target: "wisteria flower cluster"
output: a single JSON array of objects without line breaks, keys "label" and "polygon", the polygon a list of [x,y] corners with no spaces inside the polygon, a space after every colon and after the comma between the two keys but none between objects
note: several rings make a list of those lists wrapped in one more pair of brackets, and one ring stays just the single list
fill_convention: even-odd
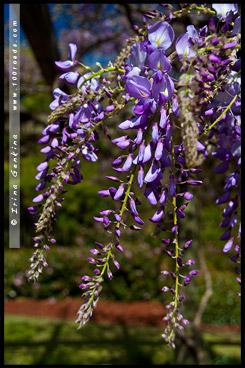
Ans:
[{"label": "wisteria flower cluster", "polygon": [[[218,205],[227,204],[224,208],[220,225],[225,230],[220,239],[225,241],[224,252],[236,251],[230,258],[237,264],[236,269],[240,276],[239,266],[241,255],[240,243],[241,227],[239,220],[241,194],[240,189],[241,143],[241,88],[240,77],[241,61],[239,57],[241,21],[236,4],[213,4],[211,9],[203,5],[185,4],[179,11],[173,11],[170,5],[162,4],[166,12],[148,12],[143,18],[145,24],[143,28],[135,27],[138,33],[136,37],[127,40],[128,45],[118,56],[114,64],[110,62],[107,69],[98,64],[99,70],[95,71],[76,60],[77,45],[70,43],[68,60],[54,62],[62,72],[60,78],[76,88],[74,94],[68,95],[57,87],[53,92],[54,99],[50,105],[51,113],[38,143],[42,145],[41,152],[45,153],[45,159],[38,165],[36,178],[39,182],[36,188],[39,193],[33,200],[34,204],[28,211],[37,218],[34,242],[35,251],[31,260],[29,280],[37,280],[44,267],[48,266],[45,255],[55,241],[53,234],[53,224],[57,212],[65,198],[65,184],[75,185],[83,181],[82,160],[98,161],[96,142],[99,138],[99,127],[103,125],[105,134],[109,135],[105,125],[107,119],[127,107],[127,103],[133,103],[132,117],[118,123],[122,135],[113,138],[111,142],[123,152],[112,160],[112,169],[115,173],[107,177],[110,183],[107,188],[101,188],[97,195],[119,202],[118,211],[108,208],[95,215],[94,220],[100,223],[107,234],[107,241],[103,244],[96,240],[88,261],[95,268],[92,276],[84,275],[80,287],[84,301],[78,312],[76,323],[81,327],[89,320],[98,301],[104,278],[112,279],[114,270],[120,268],[117,258],[117,252],[125,252],[121,242],[121,232],[128,227],[135,231],[142,231],[145,226],[140,214],[141,201],[134,193],[135,185],[141,190],[149,205],[150,221],[161,226],[161,236],[165,254],[173,260],[173,271],[161,270],[167,280],[161,290],[171,295],[164,320],[167,325],[162,337],[174,348],[176,331],[182,331],[189,321],[185,319],[181,312],[185,288],[199,272],[193,266],[196,260],[188,258],[188,251],[193,239],[187,239],[183,245],[179,240],[179,225],[186,216],[185,210],[193,197],[191,188],[203,184],[198,177],[204,161],[213,155],[221,161],[214,171],[215,175],[227,173],[224,183],[224,191],[216,201]],[[199,30],[190,24],[183,35],[176,37],[171,21],[190,12],[209,15],[209,23]],[[179,80],[172,78],[172,63],[177,59],[181,66]],[[125,223],[124,211],[130,211],[132,218],[132,224]],[[169,55],[169,49],[174,46],[175,50]],[[147,23],[146,18],[151,19],[151,24]]]}]

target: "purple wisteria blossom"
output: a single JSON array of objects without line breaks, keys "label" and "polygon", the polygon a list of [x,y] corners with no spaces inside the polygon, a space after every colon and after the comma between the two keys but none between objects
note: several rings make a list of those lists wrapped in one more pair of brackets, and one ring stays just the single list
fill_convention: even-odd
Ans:
[{"label": "purple wisteria blossom", "polygon": [[224,21],[229,19],[232,15],[237,13],[238,11],[238,5],[236,4],[222,3],[224,4],[214,3],[216,4],[212,4],[212,8],[216,11],[217,15],[217,17]]},{"label": "purple wisteria blossom", "polygon": [[[237,53],[240,47],[241,16],[233,17],[238,11],[238,4],[212,4],[218,16],[210,17],[216,13],[205,6],[181,4],[181,10],[176,12],[170,4],[161,4],[165,9],[163,13],[157,10],[145,13],[142,29],[135,25],[136,35],[126,40],[126,46],[114,62],[108,63],[108,68],[96,63],[96,72],[76,60],[77,46],[70,42],[68,60],[54,62],[63,73],[59,78],[69,84],[69,90],[74,89],[70,95],[55,87],[53,94],[54,99],[50,104],[51,113],[38,141],[44,157],[37,166],[35,194],[28,211],[35,218],[36,235],[33,239],[35,248],[29,273],[29,279],[36,281],[43,269],[47,267],[46,253],[55,242],[52,231],[58,209],[62,207],[67,187],[78,184],[87,177],[82,160],[91,165],[100,158],[98,140],[103,133],[119,156],[112,158],[111,168],[114,173],[106,176],[110,183],[98,191],[98,195],[111,204],[92,216],[97,228],[101,228],[105,235],[99,235],[88,261],[94,272],[92,276],[84,275],[79,286],[83,293],[83,303],[79,310],[76,322],[81,327],[89,320],[98,302],[104,278],[113,279],[113,271],[121,268],[115,256],[128,248],[122,235],[124,230],[143,231],[146,221],[152,230],[151,234],[160,236],[160,247],[169,258],[168,269],[160,271],[167,284],[160,288],[165,293],[169,293],[172,301],[164,307],[167,312],[162,321],[167,322],[163,336],[167,343],[173,347],[176,330],[182,331],[189,323],[180,312],[184,297],[182,293],[199,271],[192,268],[196,261],[187,256],[192,239],[184,241],[181,233],[188,215],[187,209],[195,193],[195,189],[204,183],[198,175],[202,170],[203,162],[208,159],[218,161],[213,173],[224,177],[223,189],[217,195],[216,204],[222,207],[220,226],[223,233],[219,239],[224,242],[223,250],[236,265],[237,281],[241,283],[239,266],[241,255],[241,224],[240,220],[241,200],[241,60]],[[203,19],[209,18],[208,23],[199,29],[192,24],[188,25],[184,34],[180,35],[173,46],[175,35],[170,22],[194,11],[204,15]],[[140,206],[143,199],[149,208],[149,212],[145,220]],[[111,117],[122,133],[117,136],[117,130],[106,126]],[[81,65],[90,72],[81,75]],[[146,17],[153,20],[151,24],[147,23]],[[124,121],[120,121],[120,116],[125,116]]]},{"label": "purple wisteria blossom", "polygon": [[165,51],[170,47],[174,39],[174,31],[172,27],[169,23],[164,21],[160,21],[151,26],[148,33],[148,39],[153,47],[156,48],[162,49]]},{"label": "purple wisteria blossom", "polygon": [[55,64],[60,70],[67,71],[71,69],[69,68],[76,66],[78,62],[75,60],[75,56],[77,51],[77,47],[75,44],[71,43],[69,43],[69,47],[68,60],[64,61],[56,61]]}]

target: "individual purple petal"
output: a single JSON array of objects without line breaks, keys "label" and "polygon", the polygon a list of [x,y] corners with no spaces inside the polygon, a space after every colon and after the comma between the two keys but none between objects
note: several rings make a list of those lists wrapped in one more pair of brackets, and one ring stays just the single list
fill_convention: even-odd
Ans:
[{"label": "individual purple petal", "polygon": [[230,198],[230,191],[228,191],[224,193],[216,200],[216,204],[222,204],[228,202]]},{"label": "individual purple petal", "polygon": [[216,3],[214,4],[212,4],[212,8],[216,11],[217,15],[217,17],[221,19],[221,20],[225,20],[231,11],[234,15],[235,14],[238,12],[238,8],[237,4],[232,4],[226,3],[222,4]]},{"label": "individual purple petal", "polygon": [[189,25],[186,27],[188,35],[195,40],[198,38],[198,33],[194,25]]},{"label": "individual purple petal", "polygon": [[225,245],[223,249],[223,252],[227,252],[231,250],[233,246],[234,237],[232,237]]},{"label": "individual purple petal", "polygon": [[132,77],[127,79],[126,84],[126,90],[132,97],[139,98],[139,99],[143,97],[149,98],[151,95],[150,88],[151,90],[151,84],[149,80],[145,77],[141,76],[134,76]]},{"label": "individual purple petal", "polygon": [[241,15],[239,16],[235,19],[233,29],[231,35],[233,36],[237,34],[240,31],[241,27]]},{"label": "individual purple petal", "polygon": [[100,190],[102,191],[98,191],[98,194],[102,197],[106,197],[110,196],[110,194],[109,190]]},{"label": "individual purple petal", "polygon": [[232,213],[237,207],[238,206],[238,202],[235,200],[231,200],[224,209],[223,214],[224,217],[230,216]]},{"label": "individual purple petal", "polygon": [[106,178],[113,181],[120,182],[120,179],[116,177],[112,176],[106,176]]},{"label": "individual purple petal", "polygon": [[175,37],[173,28],[172,27],[168,22],[163,21],[159,21],[152,25],[149,30],[148,34],[148,38],[151,43],[155,48],[159,48],[165,50],[167,50],[171,45]]},{"label": "individual purple petal", "polygon": [[143,229],[137,226],[133,225],[131,225],[130,228],[132,230],[143,230]]},{"label": "individual purple petal", "polygon": [[237,157],[241,157],[241,141],[236,141],[238,142],[235,142],[232,146],[231,150],[232,156]]},{"label": "individual purple petal", "polygon": [[37,191],[43,190],[46,186],[46,181],[44,180],[38,184],[35,189]]},{"label": "individual purple petal", "polygon": [[107,228],[109,226],[110,222],[109,218],[106,216],[104,216],[103,219],[104,227]]},{"label": "individual purple petal", "polygon": [[151,142],[149,142],[146,147],[144,151],[143,163],[145,164],[147,162],[151,159],[152,155],[152,149]]},{"label": "individual purple petal", "polygon": [[148,124],[148,113],[147,111],[140,115],[133,118],[130,125],[130,129],[134,129],[145,128]]},{"label": "individual purple petal", "polygon": [[94,255],[101,255],[101,252],[96,249],[91,249],[90,252]]},{"label": "individual purple petal", "polygon": [[130,120],[125,120],[125,121],[119,124],[118,127],[121,129],[125,130],[130,129],[132,121]]},{"label": "individual purple petal", "polygon": [[90,257],[87,258],[89,259],[87,259],[89,263],[94,264],[92,265],[96,265],[97,264],[94,258]]},{"label": "individual purple petal", "polygon": [[115,228],[115,233],[118,238],[120,238],[121,233],[118,227]]},{"label": "individual purple petal", "polygon": [[171,197],[175,197],[176,195],[176,186],[175,179],[173,174],[171,174],[169,178],[169,193]]},{"label": "individual purple petal", "polygon": [[174,94],[172,100],[172,110],[173,114],[175,117],[179,117],[179,108],[177,95]]},{"label": "individual purple petal", "polygon": [[120,245],[116,245],[116,247],[120,252],[124,252],[124,251],[123,247],[119,244]]},{"label": "individual purple petal", "polygon": [[153,216],[148,219],[153,222],[158,222],[162,219],[164,212],[162,205],[155,213]]},{"label": "individual purple petal", "polygon": [[133,154],[129,154],[123,166],[122,165],[122,170],[126,172],[130,170],[133,160]]},{"label": "individual purple petal", "polygon": [[237,214],[235,213],[232,217],[230,221],[230,226],[233,227],[237,224]]},{"label": "individual purple petal", "polygon": [[200,185],[204,182],[200,181],[194,180],[187,180],[186,182],[187,184],[195,186]]},{"label": "individual purple petal", "polygon": [[143,141],[140,145],[138,155],[135,159],[134,161],[136,161],[133,163],[137,164],[142,163],[144,157],[145,147],[145,142]]},{"label": "individual purple petal", "polygon": [[141,98],[137,104],[135,106],[133,110],[134,114],[137,115],[141,115],[146,112],[150,111],[151,106],[152,102],[152,99],[148,98]]},{"label": "individual purple petal", "polygon": [[155,152],[155,158],[156,160],[160,160],[163,154],[163,140],[164,139],[160,138],[157,144],[157,146]]},{"label": "individual purple petal", "polygon": [[123,159],[127,156],[122,155],[120,156],[113,161],[112,164],[113,167],[117,167],[121,165],[123,161]]},{"label": "individual purple petal", "polygon": [[178,229],[178,225],[174,225],[171,230],[172,233],[175,233]]},{"label": "individual purple petal", "polygon": [[124,136],[117,138],[113,140],[112,139],[112,143],[117,145],[119,148],[124,149],[128,147],[130,145],[131,141],[128,136]]},{"label": "individual purple petal", "polygon": [[88,161],[94,162],[97,161],[98,158],[96,154],[91,150],[90,150],[88,146],[83,146],[81,149],[82,155],[84,158],[85,159]]},{"label": "individual purple petal", "polygon": [[190,58],[194,56],[195,56],[196,52],[191,49],[190,35],[189,37],[188,33],[185,33],[177,38],[175,48],[176,46],[176,51],[180,59],[184,58],[182,57],[186,57]]},{"label": "individual purple petal", "polygon": [[144,192],[144,194],[147,200],[150,204],[155,205],[157,204],[157,199],[155,194],[151,186],[146,186],[146,188]]},{"label": "individual purple petal", "polygon": [[154,123],[152,129],[152,141],[155,145],[156,144],[159,138],[159,136],[158,123]]},{"label": "individual purple petal", "polygon": [[138,211],[137,211],[135,202],[133,198],[131,197],[129,200],[130,207],[131,211],[134,216],[138,216]]},{"label": "individual purple petal", "polygon": [[145,224],[144,223],[144,221],[138,216],[133,216],[135,221],[141,225]]},{"label": "individual purple petal", "polygon": [[116,213],[114,216],[117,222],[121,222],[121,220],[120,216]]},{"label": "individual purple petal", "polygon": [[40,202],[44,199],[44,195],[42,194],[39,195],[32,200],[32,202],[36,202],[34,203],[39,202]]},{"label": "individual purple petal", "polygon": [[72,43],[69,43],[69,51],[68,56],[69,60],[75,61],[75,55],[77,51],[77,47],[76,44]]},{"label": "individual purple petal", "polygon": [[41,163],[37,166],[36,170],[37,169],[39,171],[45,171],[43,170],[47,169],[48,165],[48,163],[49,162],[45,161]]},{"label": "individual purple petal", "polygon": [[148,58],[148,65],[151,70],[155,71],[160,70],[165,73],[169,71],[171,68],[171,64],[167,57],[166,57],[165,53],[163,49],[156,49],[156,50],[152,52],[150,56]]},{"label": "individual purple petal", "polygon": [[197,141],[197,151],[204,151],[205,149],[205,147],[201,142]]},{"label": "individual purple petal", "polygon": [[114,110],[116,106],[114,105],[108,105],[107,107],[106,105],[106,110],[107,112],[111,112],[114,111]]},{"label": "individual purple petal", "polygon": [[187,200],[189,200],[193,198],[193,194],[189,192],[185,192],[184,194],[184,198]]},{"label": "individual purple petal", "polygon": [[174,84],[171,78],[166,74],[163,75],[161,71],[159,71],[154,75],[154,79],[152,87],[152,94],[155,100],[158,104],[159,105],[166,104],[167,101],[170,100],[174,92]]},{"label": "individual purple petal", "polygon": [[225,192],[226,191],[235,186],[238,185],[239,179],[239,174],[237,173],[232,173],[226,177],[225,182],[226,183],[224,187]]},{"label": "individual purple petal", "polygon": [[115,193],[116,195],[117,189],[113,187],[110,187],[109,190],[109,192],[112,198],[114,198]]},{"label": "individual purple petal", "polygon": [[231,218],[227,217],[218,225],[221,227],[227,227],[230,223],[230,219]]},{"label": "individual purple petal", "polygon": [[240,220],[238,232],[238,237],[242,236],[241,235],[241,222]]},{"label": "individual purple petal", "polygon": [[167,198],[168,193],[168,189],[166,188],[164,188],[160,198],[159,201],[160,204],[164,204]]},{"label": "individual purple petal", "polygon": [[151,182],[155,181],[159,174],[161,170],[158,163],[154,158],[153,161],[146,175],[144,180],[148,183]]},{"label": "individual purple petal", "polygon": [[143,166],[140,166],[139,170],[138,171],[138,183],[140,190],[143,186],[144,176],[144,170]]},{"label": "individual purple petal", "polygon": [[79,76],[79,72],[75,71],[76,72],[68,72],[61,75],[60,76],[59,78],[66,81],[67,82],[72,85],[75,85],[77,82]]},{"label": "individual purple petal", "polygon": [[54,137],[51,143],[51,147],[54,148],[58,146],[59,144],[58,140],[55,136],[55,139]]},{"label": "individual purple petal", "polygon": [[55,65],[58,66],[56,67],[63,71],[67,71],[73,66],[73,62],[71,60],[68,60],[64,61],[55,61]]},{"label": "individual purple petal", "polygon": [[183,262],[181,257],[178,256],[176,260],[177,260],[177,263],[179,267],[182,267],[183,266]]},{"label": "individual purple petal", "polygon": [[49,146],[47,146],[43,148],[39,151],[43,153],[47,153],[51,151],[51,147]]},{"label": "individual purple petal", "polygon": [[191,279],[191,276],[188,274],[185,278],[184,282],[184,286],[186,286],[190,283]]},{"label": "individual purple petal", "polygon": [[60,128],[60,123],[61,122],[57,121],[55,123],[48,125],[47,130],[48,133],[53,133],[57,132]]},{"label": "individual purple petal", "polygon": [[103,216],[107,216],[113,213],[113,210],[103,210],[99,212],[101,213],[100,214]]},{"label": "individual purple petal", "polygon": [[143,135],[143,129],[139,128],[137,134],[137,135],[134,141],[137,145],[140,145],[142,143]]},{"label": "individual purple petal", "polygon": [[189,273],[190,276],[194,276],[198,274],[198,271],[196,270],[191,270]]},{"label": "individual purple petal", "polygon": [[193,240],[190,240],[186,242],[183,248],[184,249],[186,249],[191,245],[192,241]]},{"label": "individual purple petal", "polygon": [[225,234],[224,232],[220,238],[220,240],[228,240],[230,238],[231,234],[231,230],[229,228],[226,232],[225,230]]},{"label": "individual purple petal", "polygon": [[55,88],[53,91],[53,96],[56,100],[56,98],[60,98],[62,103],[68,101],[66,100],[70,97],[68,95],[59,88]]},{"label": "individual purple petal", "polygon": [[130,61],[131,64],[140,68],[142,68],[145,66],[145,62],[147,55],[146,49],[143,43],[141,42],[142,43],[137,42],[131,46]]},{"label": "individual purple petal", "polygon": [[210,55],[209,56],[209,60],[213,63],[217,63],[219,66],[221,63],[221,58],[220,58],[217,56],[213,54],[212,54]]},{"label": "individual purple petal", "polygon": [[121,184],[120,185],[116,193],[115,194],[113,199],[115,200],[119,200],[122,196],[124,192],[124,190],[125,184],[123,183]]},{"label": "individual purple petal", "polygon": [[47,175],[47,170],[46,169],[44,170],[39,172],[35,177],[36,180],[39,180],[43,178]]},{"label": "individual purple petal", "polygon": [[177,207],[176,212],[178,217],[183,218],[185,217],[185,214],[178,208]]},{"label": "individual purple petal", "polygon": [[165,128],[168,120],[167,115],[166,108],[163,106],[161,106],[160,113],[160,126],[163,130]]},{"label": "individual purple petal", "polygon": [[43,137],[39,139],[37,143],[42,144],[47,144],[49,142],[50,136],[51,135],[47,135],[43,136]]}]

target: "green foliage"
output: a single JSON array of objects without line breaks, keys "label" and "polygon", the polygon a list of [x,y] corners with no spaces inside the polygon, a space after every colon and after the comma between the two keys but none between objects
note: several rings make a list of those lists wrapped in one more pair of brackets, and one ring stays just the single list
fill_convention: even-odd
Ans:
[{"label": "green foliage", "polygon": [[26,109],[29,113],[39,113],[47,110],[47,106],[49,106],[50,102],[50,98],[51,96],[49,94],[41,92],[37,92],[37,93],[24,96],[21,103],[22,107]]},{"label": "green foliage", "polygon": [[[53,320],[40,317],[39,318],[14,316],[5,316],[5,364],[10,365],[104,365],[108,364],[113,365],[175,365],[176,351],[170,349],[163,343],[161,338],[162,328],[153,326],[137,326],[115,325],[105,323],[101,324],[91,322],[79,330],[74,329],[74,323],[60,320]],[[210,345],[212,353],[211,358],[207,358],[206,364],[210,365],[217,364],[225,364],[240,365],[240,334],[236,332],[225,333],[221,332],[213,332],[212,334],[202,333],[205,343]]]}]

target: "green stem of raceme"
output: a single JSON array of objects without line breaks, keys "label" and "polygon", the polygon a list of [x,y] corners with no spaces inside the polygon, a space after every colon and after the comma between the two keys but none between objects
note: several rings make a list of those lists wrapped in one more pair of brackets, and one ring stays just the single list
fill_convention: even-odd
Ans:
[{"label": "green stem of raceme", "polygon": [[[125,195],[124,199],[120,212],[119,216],[120,216],[121,219],[124,212],[127,202],[128,198],[133,182],[134,177],[135,175],[136,167],[135,165],[133,172],[132,172],[128,183],[128,187],[126,192]],[[116,227],[119,227],[120,226],[120,222],[119,220],[116,224]]]},{"label": "green stem of raceme", "polygon": [[[178,305],[178,298],[179,278],[179,266],[177,260],[179,253],[178,232],[178,228],[177,228],[174,234],[175,242],[175,273],[176,277],[175,284],[174,308],[173,313],[173,322],[171,327],[171,331],[169,337],[169,343],[171,340],[171,338],[174,332],[174,328],[176,317],[176,313],[175,311]],[[173,196],[172,200],[173,212],[173,225],[176,226],[178,222],[176,208],[177,210],[176,203],[176,196]],[[172,150],[171,155],[172,153],[172,166],[173,174],[175,174],[175,170],[174,147],[173,134],[171,137]]]},{"label": "green stem of raceme", "polygon": [[240,89],[239,91],[234,97],[230,103],[221,114],[208,128],[204,130],[202,134],[200,135],[199,139],[203,137],[205,135],[215,126],[231,107],[236,100],[241,91]]},{"label": "green stem of raceme", "polygon": [[123,69],[116,67],[109,67],[105,69],[103,68],[97,72],[92,73],[92,74],[83,81],[79,87],[79,89],[88,81],[92,79],[93,78],[97,77],[107,72],[113,71],[117,71],[121,73],[125,74],[125,71]]},{"label": "green stem of raceme", "polygon": [[216,14],[216,12],[211,10],[211,9],[204,7],[193,6],[195,7],[191,7],[184,9],[179,10],[174,12],[173,15],[181,13],[184,10],[188,10],[193,11],[191,10],[198,11],[207,12],[211,15],[215,16]]}]

